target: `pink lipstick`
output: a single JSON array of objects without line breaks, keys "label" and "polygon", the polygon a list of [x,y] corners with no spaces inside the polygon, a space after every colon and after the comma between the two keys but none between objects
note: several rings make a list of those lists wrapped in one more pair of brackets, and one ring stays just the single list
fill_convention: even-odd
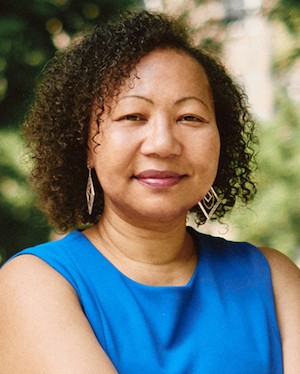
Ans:
[{"label": "pink lipstick", "polygon": [[167,188],[175,185],[180,182],[180,180],[185,176],[172,171],[147,170],[136,175],[135,178],[141,183],[150,187],[157,188]]}]

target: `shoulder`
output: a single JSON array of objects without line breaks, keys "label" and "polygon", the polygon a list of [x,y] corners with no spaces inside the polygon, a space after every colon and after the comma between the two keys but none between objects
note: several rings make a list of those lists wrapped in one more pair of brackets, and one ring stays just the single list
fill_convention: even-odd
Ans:
[{"label": "shoulder", "polygon": [[69,282],[53,268],[44,261],[36,256],[30,254],[25,256],[19,256],[6,263],[1,269],[0,274],[0,309],[3,313],[4,309],[9,313],[9,308],[13,309],[18,308],[18,304],[22,304],[23,311],[26,312],[26,307],[31,308],[30,304],[35,296],[41,300],[48,297],[50,299],[53,294],[59,295],[62,294],[64,299],[68,295],[69,298],[77,299],[76,293]]},{"label": "shoulder", "polygon": [[46,242],[30,247],[24,249],[16,253],[3,264],[3,268],[14,259],[23,255],[33,255],[45,260],[47,262],[48,258],[53,260],[70,256],[76,252],[77,247],[81,245],[82,237],[83,236],[80,232],[75,230],[58,239],[51,241]]},{"label": "shoulder", "polygon": [[270,266],[274,291],[277,307],[279,310],[279,312],[284,312],[280,309],[282,301],[284,303],[284,310],[298,306],[299,310],[299,323],[300,321],[300,270],[287,256],[276,250],[266,247],[261,247],[260,250],[266,258]]},{"label": "shoulder", "polygon": [[[299,307],[300,305],[300,269],[285,255],[277,250],[266,247],[259,247],[260,251],[264,254],[270,266],[275,297],[277,302],[283,300],[287,302],[290,296],[297,296],[297,300],[299,300]],[[286,309],[289,304],[285,304],[285,309]],[[295,305],[295,302],[292,303]],[[300,312],[299,315],[300,318]]]},{"label": "shoulder", "polygon": [[[41,244],[31,248],[26,249],[18,253],[7,261],[1,268],[0,273],[0,323],[1,331],[6,331],[19,321],[25,320],[30,321],[35,315],[32,313],[33,307],[36,312],[39,308],[43,309],[51,300],[65,301],[69,300],[78,304],[78,298],[75,289],[68,280],[63,271],[59,271],[55,265],[57,253],[62,246],[62,240]],[[44,311],[51,309],[49,304],[49,308],[44,308]],[[13,315],[10,311],[14,311]]]},{"label": "shoulder", "polygon": [[300,365],[300,279],[300,270],[288,257],[276,250],[264,247],[260,249],[268,261],[270,266],[275,300],[278,323],[282,339],[284,363],[285,373],[292,373],[294,369]]},{"label": "shoulder", "polygon": [[216,262],[220,262],[222,266],[226,261],[226,265],[236,268],[242,267],[250,276],[256,277],[264,277],[266,281],[268,280],[270,269],[269,263],[263,253],[255,246],[247,242],[233,241],[221,237],[198,233],[198,240],[199,252],[206,252]]},{"label": "shoulder", "polygon": [[44,254],[51,253],[55,255],[57,253],[60,255],[76,250],[77,246],[81,246],[84,239],[84,237],[81,232],[75,230],[66,234],[55,240],[50,241],[46,242],[30,247],[26,248],[15,254],[12,258],[16,257],[23,254]]},{"label": "shoulder", "polygon": [[270,265],[271,269],[272,277],[275,282],[279,282],[279,286],[286,285],[292,282],[296,285],[300,286],[300,269],[285,255],[278,250],[267,247],[259,247],[259,249],[264,255],[268,261]]},{"label": "shoulder", "polygon": [[[21,268],[16,271],[21,273],[25,271],[38,273],[42,269],[46,268],[47,269],[46,273],[56,275],[58,273],[72,284],[72,285],[76,290],[76,275],[78,272],[78,268],[77,264],[82,262],[81,254],[87,252],[83,250],[85,244],[83,236],[79,231],[73,231],[64,237],[58,240],[40,244],[33,247],[27,248],[17,253],[3,265],[2,269],[10,269],[19,267]],[[88,260],[88,256],[86,256],[86,260]]]},{"label": "shoulder", "polygon": [[73,374],[78,373],[116,373],[111,363],[99,344],[88,321],[83,312],[76,292],[63,276],[45,262],[36,256],[28,255],[16,257],[3,266],[0,272],[0,373],[36,373],[40,372],[47,373]]},{"label": "shoulder", "polygon": [[[76,296],[72,288],[62,277],[43,261],[36,257],[31,255],[27,256],[21,256],[13,259],[7,263],[1,268],[0,275],[0,338],[1,342],[0,355],[5,358],[0,365],[1,372],[10,372],[9,369],[13,368],[14,372],[18,373],[22,370],[13,359],[16,355],[29,371],[32,365],[27,360],[28,356],[34,357],[34,341],[40,340],[41,347],[43,345],[42,338],[38,336],[42,332],[44,336],[48,335],[50,327],[54,319],[59,319],[59,315],[62,307],[58,308],[58,305],[65,305],[65,303],[77,304]],[[21,346],[22,354],[20,350]]]}]

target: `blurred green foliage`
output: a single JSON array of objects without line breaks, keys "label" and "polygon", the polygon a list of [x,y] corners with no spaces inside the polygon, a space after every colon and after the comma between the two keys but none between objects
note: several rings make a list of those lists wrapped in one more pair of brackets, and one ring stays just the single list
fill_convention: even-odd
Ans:
[{"label": "blurred green foliage", "polygon": [[274,63],[274,68],[278,70],[286,69],[290,69],[293,64],[300,58],[300,4],[299,0],[278,0],[275,6],[270,10],[269,15],[269,20],[281,21],[290,35],[292,35],[293,41],[292,46],[288,47],[284,54],[278,57]]},{"label": "blurred green foliage", "polygon": [[68,42],[68,38],[80,32],[87,31],[95,24],[129,7],[141,4],[141,0],[93,0],[89,1],[73,0],[33,0],[29,1],[19,0],[2,0],[0,4],[0,48],[0,127],[6,127],[17,126],[21,121],[33,91],[35,79],[43,66],[53,55],[58,47]]},{"label": "blurred green foliage", "polygon": [[1,172],[0,179],[0,242],[0,261],[11,255],[17,250],[31,245],[38,242],[45,241],[48,237],[49,229],[42,215],[34,209],[33,195],[29,188],[27,181],[28,167],[21,162],[22,156],[22,143],[19,135],[16,131],[5,129],[0,129],[0,168]]},{"label": "blurred green foliage", "polygon": [[274,58],[272,72],[277,88],[274,119],[267,123],[261,123],[259,127],[260,151],[258,159],[260,167],[258,175],[258,195],[250,210],[240,209],[240,214],[233,218],[239,239],[253,242],[257,244],[276,248],[286,253],[292,258],[300,260],[300,207],[299,200],[300,178],[300,116],[299,99],[293,99],[291,93],[296,83],[294,78],[299,72],[298,64],[300,57],[300,5],[299,0],[278,0],[268,13],[270,22],[281,22],[290,36],[285,47]]},{"label": "blurred green foliage", "polygon": [[269,17],[272,19],[279,19],[285,26],[290,33],[294,35],[299,34],[300,30],[300,5],[299,0],[278,0],[274,6],[269,13]]}]

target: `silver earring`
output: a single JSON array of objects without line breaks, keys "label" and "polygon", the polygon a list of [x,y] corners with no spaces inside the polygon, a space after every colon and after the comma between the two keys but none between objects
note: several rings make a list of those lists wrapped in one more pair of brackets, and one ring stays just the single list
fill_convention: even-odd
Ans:
[{"label": "silver earring", "polygon": [[88,171],[88,178],[86,191],[86,195],[88,211],[89,215],[93,214],[92,213],[93,205],[94,204],[95,192],[92,177],[91,173],[91,169],[89,165],[87,165]]},{"label": "silver earring", "polygon": [[218,196],[213,187],[211,187],[209,191],[206,195],[202,201],[198,202],[198,204],[206,218],[207,218],[208,221],[212,216],[220,204],[221,202]]}]

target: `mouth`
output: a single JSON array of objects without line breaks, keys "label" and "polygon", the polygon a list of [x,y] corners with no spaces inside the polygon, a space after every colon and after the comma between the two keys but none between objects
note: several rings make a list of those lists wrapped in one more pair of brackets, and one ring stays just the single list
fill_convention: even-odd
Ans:
[{"label": "mouth", "polygon": [[166,170],[167,171],[153,170],[146,170],[134,176],[135,179],[142,184],[155,188],[166,188],[171,187],[179,183],[186,175],[177,173],[177,172]]}]

